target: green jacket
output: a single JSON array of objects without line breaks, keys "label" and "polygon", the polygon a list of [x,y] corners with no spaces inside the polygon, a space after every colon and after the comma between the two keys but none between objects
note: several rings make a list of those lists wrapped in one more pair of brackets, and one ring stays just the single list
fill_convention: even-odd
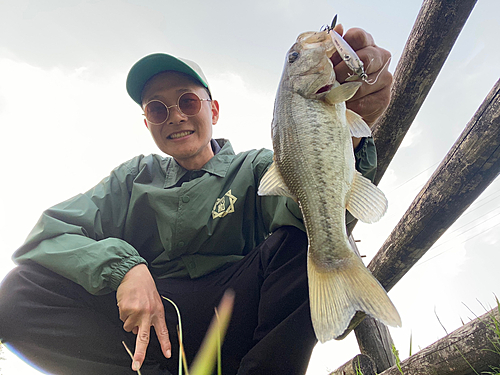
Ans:
[{"label": "green jacket", "polygon": [[[222,148],[200,171],[186,171],[171,158],[154,155],[136,157],[113,170],[111,174],[88,192],[76,196],[45,211],[21,248],[16,251],[13,258],[19,263],[30,259],[79,284],[92,294],[103,294],[116,290],[127,271],[139,263],[146,263],[155,278],[180,277],[196,278],[207,274],[230,262],[239,260],[280,226],[291,225],[304,230],[299,207],[293,200],[284,197],[256,195],[260,180],[272,162],[272,151],[264,149],[247,151],[236,155],[227,140],[216,140]],[[372,139],[365,139],[356,150],[357,169],[367,177],[374,178],[377,154]]]}]

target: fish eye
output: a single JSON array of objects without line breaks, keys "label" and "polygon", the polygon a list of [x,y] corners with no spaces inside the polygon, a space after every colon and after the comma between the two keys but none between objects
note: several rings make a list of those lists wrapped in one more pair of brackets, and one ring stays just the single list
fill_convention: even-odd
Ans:
[{"label": "fish eye", "polygon": [[289,63],[293,63],[299,56],[299,53],[295,51],[288,54],[288,61]]}]

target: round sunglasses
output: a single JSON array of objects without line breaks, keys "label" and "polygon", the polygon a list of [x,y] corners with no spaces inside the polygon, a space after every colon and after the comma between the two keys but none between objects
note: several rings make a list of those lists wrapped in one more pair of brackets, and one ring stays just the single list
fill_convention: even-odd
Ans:
[{"label": "round sunglasses", "polygon": [[144,107],[144,115],[149,123],[153,125],[161,125],[169,118],[169,109],[175,107],[176,107],[181,114],[188,117],[194,116],[200,112],[202,102],[206,101],[210,103],[211,99],[201,99],[197,94],[190,92],[186,92],[179,96],[176,105],[168,106],[161,101],[155,99],[148,102]]}]

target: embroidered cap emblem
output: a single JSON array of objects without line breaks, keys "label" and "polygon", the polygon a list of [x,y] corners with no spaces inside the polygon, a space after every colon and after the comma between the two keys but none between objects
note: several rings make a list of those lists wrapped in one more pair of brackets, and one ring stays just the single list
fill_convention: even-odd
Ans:
[{"label": "embroidered cap emblem", "polygon": [[223,217],[230,213],[234,212],[234,203],[238,200],[232,194],[230,189],[222,198],[218,198],[215,203],[212,212],[212,218],[214,219]]}]

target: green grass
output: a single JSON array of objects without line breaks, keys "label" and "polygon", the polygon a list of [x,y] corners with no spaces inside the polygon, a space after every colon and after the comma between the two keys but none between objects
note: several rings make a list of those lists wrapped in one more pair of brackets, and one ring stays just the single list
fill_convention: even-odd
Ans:
[{"label": "green grass", "polygon": [[[404,375],[404,374],[401,367],[401,362],[399,357],[399,353],[393,343],[391,348],[394,355],[396,361],[396,365],[400,373]],[[410,341],[411,343],[411,338]]]},{"label": "green grass", "polygon": [[[490,315],[490,321],[483,322],[487,325],[487,328],[491,330],[495,333],[495,337],[493,339],[489,339],[494,349],[482,349],[484,350],[488,350],[498,354],[500,357],[500,322],[493,313]],[[500,375],[500,367],[494,366],[490,366],[490,371],[484,371],[479,374],[467,360],[457,347],[456,348],[464,359],[469,365],[476,375]],[[396,361],[396,365],[400,373],[404,375],[402,368],[398,350],[392,344],[392,351],[395,357]],[[360,370],[359,361],[356,367],[356,375],[363,375],[362,371]],[[495,296],[497,307],[497,311],[500,315],[500,303],[499,299]],[[410,335],[410,358],[412,354],[412,335]]]},{"label": "green grass", "polygon": [[[492,330],[495,334],[494,339],[490,339],[490,343],[491,343],[494,349],[486,349],[498,354],[500,357],[500,323],[498,319],[492,314],[490,318],[491,318],[491,322],[486,322],[488,329]],[[500,367],[494,366],[490,366],[491,371],[482,372],[482,374],[495,375],[500,375]],[[497,311],[500,315],[500,303],[497,297],[495,297],[497,305]]]}]

